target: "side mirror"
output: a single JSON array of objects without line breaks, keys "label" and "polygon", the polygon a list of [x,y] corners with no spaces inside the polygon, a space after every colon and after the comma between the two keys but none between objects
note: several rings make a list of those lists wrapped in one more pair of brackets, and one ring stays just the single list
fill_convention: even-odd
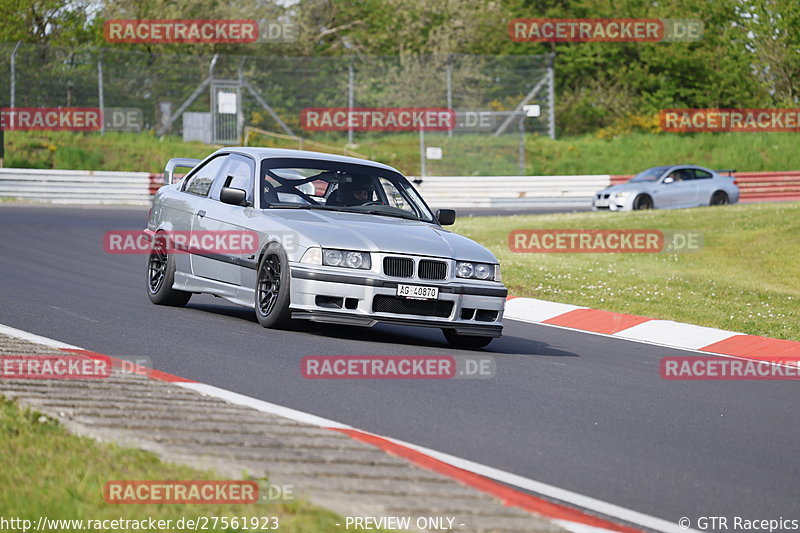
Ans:
[{"label": "side mirror", "polygon": [[671,176],[669,176],[664,179],[663,184],[669,184],[674,182],[676,180]]},{"label": "side mirror", "polygon": [[456,211],[452,209],[438,209],[436,212],[436,217],[440,225],[445,226],[454,224],[456,217]]},{"label": "side mirror", "polygon": [[222,203],[239,206],[246,206],[246,191],[242,189],[227,187],[223,187],[220,192],[220,200]]}]

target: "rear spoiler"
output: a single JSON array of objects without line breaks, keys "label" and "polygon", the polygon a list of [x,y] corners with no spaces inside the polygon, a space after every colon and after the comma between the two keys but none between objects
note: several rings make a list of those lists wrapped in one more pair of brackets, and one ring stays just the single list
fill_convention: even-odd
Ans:
[{"label": "rear spoiler", "polygon": [[736,171],[736,169],[726,169],[724,170],[716,170],[715,172],[722,174],[723,173],[727,173],[728,175],[728,177],[733,177],[733,173],[737,172]]},{"label": "rear spoiler", "polygon": [[164,184],[168,185],[173,183],[174,171],[177,167],[192,169],[203,160],[190,158],[172,158],[167,163],[165,167],[164,178]]}]

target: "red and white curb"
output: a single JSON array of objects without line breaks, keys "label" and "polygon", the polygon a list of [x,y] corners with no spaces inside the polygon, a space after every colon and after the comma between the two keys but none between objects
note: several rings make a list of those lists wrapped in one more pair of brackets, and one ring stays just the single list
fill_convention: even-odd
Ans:
[{"label": "red and white curb", "polygon": [[779,362],[783,359],[800,357],[800,342],[762,337],[666,320],[661,320],[546,301],[532,298],[509,297],[503,319],[548,325],[674,348],[695,351],[724,356],[773,362]]},{"label": "red and white curb", "polygon": [[[680,528],[678,524],[619,506],[462,458],[399,440],[362,431],[342,423],[317,416],[153,369],[126,364],[125,368],[157,380],[173,383],[178,386],[263,412],[343,433],[358,441],[372,445],[391,455],[402,458],[422,468],[433,471],[500,499],[503,503],[549,519],[554,523],[574,533],[599,533],[606,532],[639,533],[644,529],[673,533],[700,533],[694,530]],[[52,339],[0,324],[0,333],[86,357],[110,357]],[[119,366],[125,362],[111,356],[112,365]],[[563,309],[563,304],[550,304],[552,310]],[[532,492],[542,496],[536,496],[516,489]]]}]

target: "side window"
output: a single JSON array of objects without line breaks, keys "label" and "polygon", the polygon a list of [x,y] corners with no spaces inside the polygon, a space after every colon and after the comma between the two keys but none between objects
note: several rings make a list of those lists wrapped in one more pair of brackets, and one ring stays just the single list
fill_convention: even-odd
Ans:
[{"label": "side window", "polygon": [[696,169],[694,169],[695,179],[710,179],[712,178],[712,174],[708,172],[702,170]]},{"label": "side window", "polygon": [[207,196],[215,178],[227,160],[226,156],[219,156],[208,162],[191,176],[184,187],[184,191],[201,196]]},{"label": "side window", "polygon": [[228,159],[227,163],[218,177],[212,188],[211,198],[218,200],[221,189],[225,186],[245,190],[247,193],[246,200],[252,204],[253,198],[253,180],[254,166],[251,160],[237,155],[231,155]]},{"label": "side window", "polygon": [[672,178],[676,182],[682,181],[683,177],[680,171],[677,170],[672,172],[667,176]]}]

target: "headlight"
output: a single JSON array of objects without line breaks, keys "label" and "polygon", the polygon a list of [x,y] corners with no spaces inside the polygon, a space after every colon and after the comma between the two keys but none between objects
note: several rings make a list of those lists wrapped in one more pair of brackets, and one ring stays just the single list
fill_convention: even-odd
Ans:
[{"label": "headlight", "polygon": [[621,192],[618,192],[614,194],[614,197],[618,199],[623,199],[630,195],[630,191],[625,191]]},{"label": "headlight", "polygon": [[360,252],[351,252],[346,252],[344,261],[346,266],[350,268],[361,268],[365,261],[365,255]]},{"label": "headlight", "polygon": [[357,269],[371,269],[370,253],[366,252],[351,251],[332,249],[322,249],[322,264],[328,266],[334,266]]},{"label": "headlight", "polygon": [[462,262],[457,262],[456,269],[456,276],[460,278],[467,278],[483,280],[499,280],[500,273],[499,269],[499,265],[495,265],[482,263]]},{"label": "headlight", "polygon": [[476,278],[484,280],[489,278],[491,276],[493,269],[491,265],[485,264],[476,264],[474,270],[474,275]]},{"label": "headlight", "polygon": [[472,263],[462,262],[457,264],[456,273],[457,271],[457,277],[468,278],[472,277],[474,271],[474,267]]},{"label": "headlight", "polygon": [[336,250],[324,250],[323,255],[323,264],[330,266],[338,266],[342,263],[343,255],[342,251]]}]

